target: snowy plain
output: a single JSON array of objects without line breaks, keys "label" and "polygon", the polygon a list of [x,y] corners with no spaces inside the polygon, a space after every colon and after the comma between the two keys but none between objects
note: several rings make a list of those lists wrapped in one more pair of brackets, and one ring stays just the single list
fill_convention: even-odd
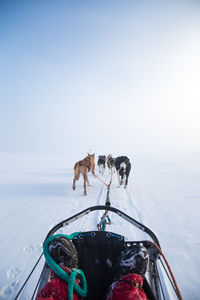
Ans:
[{"label": "snowy plain", "polygon": [[[60,221],[69,217],[86,208],[97,204],[104,205],[106,197],[106,187],[101,181],[89,174],[89,179],[92,186],[88,187],[88,195],[83,197],[83,182],[82,177],[77,183],[77,191],[72,191],[73,169],[74,163],[85,157],[70,157],[66,154],[54,154],[0,153],[0,160],[0,243],[1,268],[0,283],[0,300],[7,300],[14,299],[18,291],[42,252],[42,244],[49,230]],[[117,177],[113,177],[110,193],[111,206],[118,208],[148,227],[155,233],[159,240],[163,251],[172,269],[184,300],[199,300],[200,288],[200,258],[199,254],[200,246],[200,219],[199,215],[200,209],[200,153],[196,154],[182,158],[171,160],[159,160],[134,156],[130,158],[132,165],[129,182],[127,189],[118,186]],[[124,235],[127,240],[140,239],[140,235],[134,227],[122,219],[115,215],[110,214],[112,224],[107,226],[107,230]],[[69,234],[76,231],[95,230],[102,214],[101,210],[91,214],[69,225],[63,233]],[[31,298],[31,294],[45,260],[42,260],[20,298],[26,300]],[[96,174],[104,181],[108,183],[110,179],[108,169],[104,176],[99,173],[96,165]],[[117,153],[112,153],[115,157],[123,154]],[[105,153],[96,153],[96,162],[97,156]]]}]

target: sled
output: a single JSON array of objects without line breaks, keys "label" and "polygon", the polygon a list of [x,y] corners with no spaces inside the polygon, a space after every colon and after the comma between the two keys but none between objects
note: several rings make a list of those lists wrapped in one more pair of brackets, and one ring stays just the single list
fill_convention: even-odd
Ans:
[{"label": "sled", "polygon": [[[163,258],[158,239],[154,233],[147,227],[137,221],[118,209],[108,205],[103,206],[96,206],[90,207],[63,221],[54,226],[47,235],[45,241],[56,233],[59,229],[67,226],[78,219],[87,215],[94,211],[102,210],[105,211],[100,223],[98,225],[98,230],[76,233],[72,240],[76,248],[78,254],[79,268],[84,272],[87,282],[87,296],[83,299],[90,300],[104,300],[111,284],[112,284],[115,279],[116,271],[116,264],[121,252],[127,248],[131,249],[138,244],[143,244],[148,251],[149,259],[147,271],[144,278],[143,289],[149,300],[153,300],[182,299],[177,284],[167,263],[165,257]],[[130,223],[135,227],[144,232],[150,237],[150,240],[134,241],[125,241],[125,237],[114,232],[106,231],[103,222],[106,222],[109,211],[116,214]],[[51,270],[46,261],[32,296],[32,299],[36,299],[38,293],[48,281]],[[26,284],[26,281],[15,298],[18,299],[19,295]]]}]

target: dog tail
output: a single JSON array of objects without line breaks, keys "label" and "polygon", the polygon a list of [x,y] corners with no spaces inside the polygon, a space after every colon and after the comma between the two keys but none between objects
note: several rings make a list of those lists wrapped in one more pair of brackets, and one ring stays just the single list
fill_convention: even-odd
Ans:
[{"label": "dog tail", "polygon": [[74,174],[75,174],[78,164],[79,163],[75,163],[73,170]]}]

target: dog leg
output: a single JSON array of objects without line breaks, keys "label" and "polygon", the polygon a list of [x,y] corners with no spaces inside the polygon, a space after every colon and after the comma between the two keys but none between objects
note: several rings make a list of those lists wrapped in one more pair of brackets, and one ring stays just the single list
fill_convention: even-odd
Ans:
[{"label": "dog leg", "polygon": [[120,177],[119,172],[117,172],[119,185],[120,185]]},{"label": "dog leg", "polygon": [[74,176],[73,182],[73,186],[72,187],[74,191],[76,188],[75,183],[76,181]]},{"label": "dog leg", "polygon": [[124,187],[125,189],[127,185],[128,183],[128,179],[126,175],[126,177]]},{"label": "dog leg", "polygon": [[124,181],[124,189],[126,189],[128,181],[127,175]]},{"label": "dog leg", "polygon": [[125,180],[125,175],[123,170],[123,174],[122,172],[121,177],[120,185],[123,185]]},{"label": "dog leg", "polygon": [[72,187],[74,191],[76,188],[76,181],[78,181],[80,176],[80,172],[76,170],[75,173],[75,175],[73,181],[73,186]]},{"label": "dog leg", "polygon": [[86,184],[87,180],[86,175],[84,175],[84,195],[87,195]]},{"label": "dog leg", "polygon": [[89,182],[88,177],[86,174],[86,179],[88,186],[92,186]]},{"label": "dog leg", "polygon": [[128,184],[128,181],[130,170],[131,169],[127,169],[126,171],[126,175],[125,186],[129,185]]},{"label": "dog leg", "polygon": [[104,166],[102,164],[102,175],[104,175]]},{"label": "dog leg", "polygon": [[76,182],[79,178],[79,176],[75,175],[74,179],[73,180],[73,186],[72,187],[74,191],[76,188]]}]

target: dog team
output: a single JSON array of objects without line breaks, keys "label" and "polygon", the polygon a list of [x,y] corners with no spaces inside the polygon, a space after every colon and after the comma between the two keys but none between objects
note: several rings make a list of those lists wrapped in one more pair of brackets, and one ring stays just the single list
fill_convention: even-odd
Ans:
[{"label": "dog team", "polygon": [[[100,155],[99,154],[97,163],[99,170],[99,174],[100,172],[103,176],[105,172],[106,166],[106,164],[108,168],[110,173],[113,172],[117,172],[119,181],[119,185],[125,184],[123,185],[125,189],[128,184],[128,179],[131,168],[131,164],[129,158],[126,156],[119,156],[115,158],[114,158],[109,154],[108,156],[104,155]],[[91,172],[95,178],[96,176],[94,171],[95,167],[95,154],[89,154],[88,152],[88,154],[84,159],[77,162],[74,167],[74,174],[73,185],[72,187],[74,191],[76,188],[76,181],[78,181],[80,177],[80,174],[82,174],[84,182],[83,184],[84,190],[84,195],[87,195],[86,184],[90,185],[89,182],[87,173],[91,171]]]}]

